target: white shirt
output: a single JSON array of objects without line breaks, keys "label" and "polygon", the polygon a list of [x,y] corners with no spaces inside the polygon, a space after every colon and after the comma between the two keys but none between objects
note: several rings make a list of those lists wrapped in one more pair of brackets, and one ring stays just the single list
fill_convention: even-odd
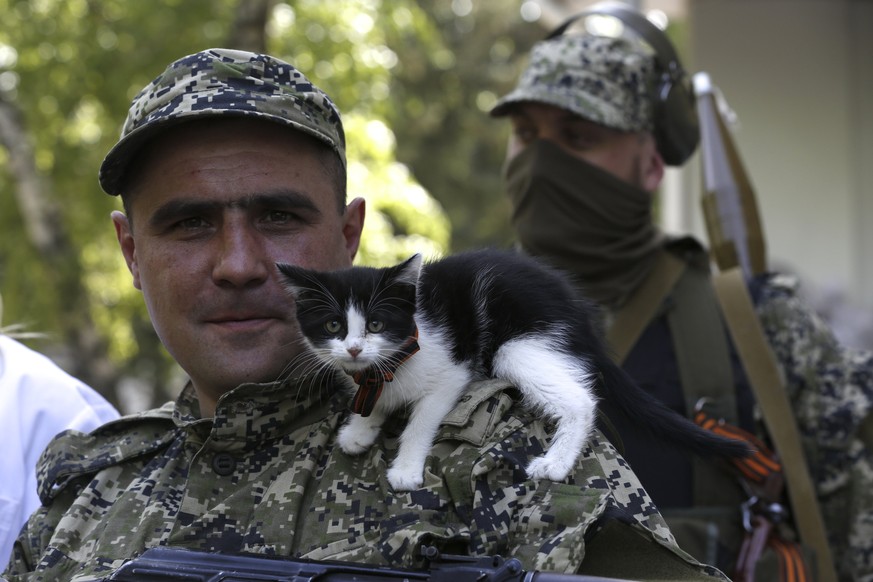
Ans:
[{"label": "white shirt", "polygon": [[66,373],[47,357],[0,333],[0,441],[3,451],[0,455],[0,562],[6,563],[21,527],[40,503],[37,493],[36,464],[43,450],[56,434],[67,429],[89,432],[98,426],[119,416],[115,408],[93,389]]}]

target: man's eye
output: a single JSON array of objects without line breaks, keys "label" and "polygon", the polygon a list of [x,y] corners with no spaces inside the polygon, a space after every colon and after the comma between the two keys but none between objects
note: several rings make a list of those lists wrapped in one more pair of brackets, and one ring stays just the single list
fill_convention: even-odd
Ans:
[{"label": "man's eye", "polygon": [[200,229],[206,226],[206,221],[199,217],[191,217],[181,220],[177,223],[177,227],[186,230],[193,230]]},{"label": "man's eye", "polygon": [[569,131],[564,136],[565,143],[573,149],[578,150],[585,150],[594,147],[597,143],[597,141],[590,133]]},{"label": "man's eye", "polygon": [[537,132],[532,128],[528,127],[516,126],[513,131],[514,136],[519,140],[524,143],[528,143],[534,140],[537,136]]},{"label": "man's eye", "polygon": [[294,214],[285,211],[277,210],[270,210],[266,216],[266,220],[271,223],[285,223],[293,221],[295,218]]}]

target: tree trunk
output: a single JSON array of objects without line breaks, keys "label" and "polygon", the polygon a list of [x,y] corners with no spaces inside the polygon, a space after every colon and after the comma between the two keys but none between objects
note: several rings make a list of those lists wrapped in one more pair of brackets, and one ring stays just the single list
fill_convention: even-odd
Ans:
[{"label": "tree trunk", "polygon": [[229,33],[228,46],[231,48],[259,53],[266,53],[266,26],[270,12],[275,0],[240,0],[236,8],[234,20]]},{"label": "tree trunk", "polygon": [[63,357],[67,371],[93,387],[114,403],[118,401],[114,389],[118,376],[117,369],[107,356],[106,341],[102,338],[93,321],[87,294],[82,278],[82,270],[77,251],[71,242],[59,208],[51,194],[51,183],[37,170],[33,152],[21,112],[11,103],[0,98],[0,147],[7,149],[10,169],[15,185],[14,193],[28,240],[47,266],[54,286],[59,292],[62,322],[61,343],[68,352]]}]

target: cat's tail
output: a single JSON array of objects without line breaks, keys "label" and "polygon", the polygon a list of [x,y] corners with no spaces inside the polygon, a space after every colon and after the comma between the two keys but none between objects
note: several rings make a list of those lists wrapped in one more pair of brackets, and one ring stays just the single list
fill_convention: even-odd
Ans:
[{"label": "cat's tail", "polygon": [[638,427],[648,432],[654,437],[676,446],[685,451],[703,457],[741,458],[750,455],[753,451],[745,441],[723,437],[703,428],[671,409],[659,399],[639,387],[624,370],[609,359],[600,363],[599,370],[601,378],[598,383],[597,390],[606,410],[613,410],[624,415]]}]

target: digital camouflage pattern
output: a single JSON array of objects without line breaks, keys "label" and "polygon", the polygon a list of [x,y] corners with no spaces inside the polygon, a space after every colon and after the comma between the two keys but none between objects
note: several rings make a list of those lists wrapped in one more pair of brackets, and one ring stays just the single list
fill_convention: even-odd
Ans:
[{"label": "digital camouflage pattern", "polygon": [[873,457],[870,440],[863,442],[860,431],[863,422],[870,422],[873,409],[873,354],[842,347],[822,320],[806,308],[798,297],[796,280],[783,276],[769,278],[762,289],[757,308],[765,331],[784,372],[789,397],[792,403],[833,551],[835,564],[841,580],[873,580]]},{"label": "digital camouflage pattern", "polygon": [[[385,475],[401,426],[387,427],[386,436],[359,458],[342,454],[335,442],[336,431],[347,413],[348,397],[331,394],[330,384],[323,381],[241,386],[221,397],[214,420],[196,418],[197,403],[190,385],[175,403],[105,425],[90,436],[75,432],[62,435],[46,450],[39,466],[40,493],[44,506],[33,515],[19,538],[5,577],[10,580],[97,580],[148,547],[164,544],[202,550],[256,553],[420,567],[419,544],[430,543],[454,553],[515,555],[529,568],[573,573],[584,559],[586,543],[609,523],[630,529],[635,544],[658,550],[681,579],[725,579],[717,570],[699,564],[676,547],[664,521],[620,455],[599,433],[591,440],[571,478],[562,483],[528,481],[522,468],[548,438],[544,424],[514,404],[512,389],[496,380],[476,383],[446,420],[427,466],[423,488],[399,495],[389,487]],[[635,556],[633,548],[622,547],[615,550]]]},{"label": "digital camouflage pattern", "polygon": [[120,195],[124,170],[136,151],[154,133],[173,123],[208,116],[251,116],[282,124],[317,138],[332,147],[345,166],[345,139],[339,112],[329,97],[290,64],[270,56],[235,50],[214,48],[181,58],[170,65],[134,98],[118,142],[104,159],[99,176],[101,187],[109,194]]},{"label": "digital camouflage pattern", "polygon": [[652,95],[656,76],[654,52],[643,50],[642,45],[625,39],[582,34],[568,34],[538,42],[531,50],[529,63],[521,75],[515,89],[499,100],[491,112],[494,117],[508,114],[513,104],[526,101],[538,102],[562,108],[602,125],[623,131],[651,131],[654,126]]}]

